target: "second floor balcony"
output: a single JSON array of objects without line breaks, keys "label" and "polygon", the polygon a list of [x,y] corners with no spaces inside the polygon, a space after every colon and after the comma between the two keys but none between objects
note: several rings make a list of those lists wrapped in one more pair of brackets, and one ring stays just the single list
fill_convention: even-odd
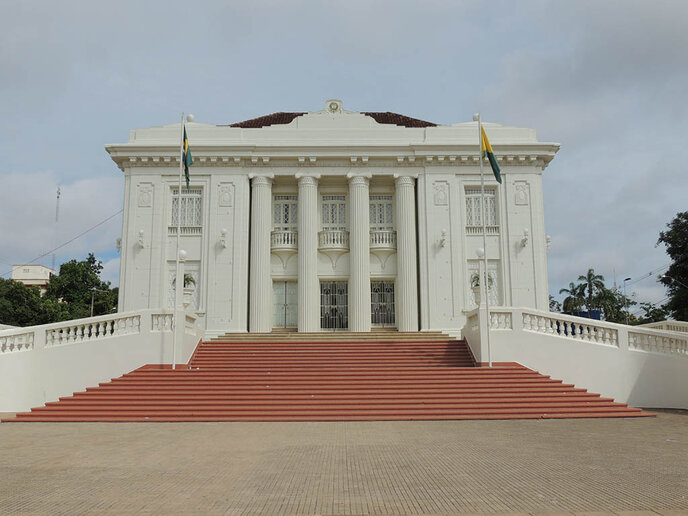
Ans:
[{"label": "second floor balcony", "polygon": [[296,251],[298,248],[298,235],[297,231],[289,230],[274,230],[271,234],[271,251]]},{"label": "second floor balcony", "polygon": [[371,251],[380,250],[395,250],[397,247],[397,235],[395,230],[371,230],[370,232],[369,243]]},{"label": "second floor balcony", "polygon": [[345,230],[331,230],[329,229],[318,232],[318,246],[320,250],[349,250],[349,232]]}]

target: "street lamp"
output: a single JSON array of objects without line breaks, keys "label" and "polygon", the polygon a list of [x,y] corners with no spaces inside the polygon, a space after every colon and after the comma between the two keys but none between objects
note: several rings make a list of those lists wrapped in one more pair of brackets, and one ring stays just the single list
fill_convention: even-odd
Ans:
[{"label": "street lamp", "polygon": [[624,303],[624,307],[626,312],[625,316],[626,320],[626,324],[627,326],[629,322],[628,315],[627,301],[626,292],[626,282],[631,280],[631,276],[623,280],[623,289]]},{"label": "street lamp", "polygon": [[90,317],[93,317],[94,309],[94,297],[96,292],[107,292],[107,290],[103,289],[98,289],[98,288],[94,286],[95,287],[91,287],[91,296],[90,313]]},{"label": "street lamp", "polygon": [[688,288],[688,286],[683,283],[680,281],[666,274],[665,274],[659,279],[668,279],[677,283],[685,288]]}]

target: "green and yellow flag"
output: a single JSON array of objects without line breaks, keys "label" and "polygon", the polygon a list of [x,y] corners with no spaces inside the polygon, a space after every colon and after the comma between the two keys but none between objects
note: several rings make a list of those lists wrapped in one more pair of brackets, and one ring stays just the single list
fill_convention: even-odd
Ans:
[{"label": "green and yellow flag", "polygon": [[494,175],[498,183],[502,183],[501,177],[501,173],[500,168],[494,155],[493,150],[487,136],[483,126],[481,126],[482,135],[481,142],[481,152],[483,156],[488,158]]},{"label": "green and yellow flag", "polygon": [[183,138],[183,159],[185,175],[186,185],[188,191],[189,187],[190,181],[189,174],[189,166],[193,165],[193,160],[189,146],[186,129],[184,125]]}]

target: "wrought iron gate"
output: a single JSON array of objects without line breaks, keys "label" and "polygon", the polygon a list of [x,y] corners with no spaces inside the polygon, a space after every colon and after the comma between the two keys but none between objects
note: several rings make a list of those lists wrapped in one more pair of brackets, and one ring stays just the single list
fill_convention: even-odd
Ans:
[{"label": "wrought iron gate", "polygon": [[382,327],[396,327],[395,316],[395,289],[394,281],[371,281],[371,322],[373,326]]},{"label": "wrought iron gate", "polygon": [[348,328],[348,283],[345,281],[326,281],[320,283],[321,303],[321,328],[336,330]]}]

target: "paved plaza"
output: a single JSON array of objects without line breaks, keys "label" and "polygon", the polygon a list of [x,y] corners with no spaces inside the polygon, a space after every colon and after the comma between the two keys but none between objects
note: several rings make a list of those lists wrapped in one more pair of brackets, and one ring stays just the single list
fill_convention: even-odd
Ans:
[{"label": "paved plaza", "polygon": [[688,412],[660,412],[656,418],[561,420],[305,423],[12,423],[0,424],[0,514],[395,514],[562,513],[648,511],[665,515],[688,515]]}]

